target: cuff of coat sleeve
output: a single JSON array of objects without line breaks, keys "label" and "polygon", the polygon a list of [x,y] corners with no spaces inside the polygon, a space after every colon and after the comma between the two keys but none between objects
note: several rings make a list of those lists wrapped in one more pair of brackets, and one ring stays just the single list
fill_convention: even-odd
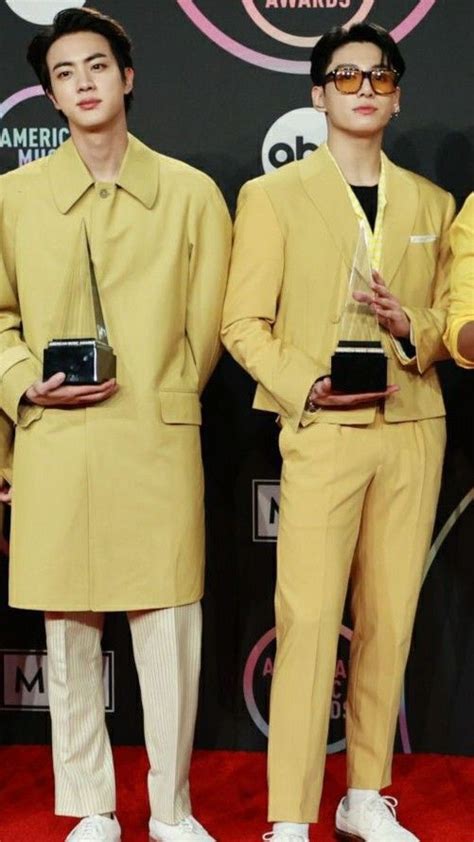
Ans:
[{"label": "cuff of coat sleeve", "polygon": [[391,337],[392,344],[398,359],[402,364],[407,366],[416,363],[416,348],[411,338],[407,338],[403,340],[397,337]]},{"label": "cuff of coat sleeve", "polygon": [[474,313],[472,318],[460,318],[453,320],[443,338],[446,345],[452,357],[457,364],[459,366],[466,369],[474,369],[474,362],[463,357],[458,350],[458,342],[459,334],[462,328],[471,321],[474,321]]},{"label": "cuff of coat sleeve", "polygon": [[443,341],[442,335],[445,327],[442,320],[446,318],[446,311],[440,309],[437,313],[433,310],[433,318],[427,316],[426,308],[411,308],[403,308],[410,321],[414,344],[416,348],[416,359],[415,363],[419,373],[423,375],[434,363],[449,358],[449,353]]},{"label": "cuff of coat sleeve", "polygon": [[6,466],[1,469],[0,474],[4,481],[6,481],[11,487],[12,483],[12,468],[10,467],[6,467]]},{"label": "cuff of coat sleeve", "polygon": [[[310,379],[305,386],[305,390],[301,397],[300,401],[298,403],[297,410],[294,416],[288,420],[291,426],[295,432],[302,423],[303,419],[307,419],[308,415],[312,421],[319,410],[310,414],[306,409],[306,405],[308,397],[313,385],[320,376],[319,374],[313,372]],[[308,419],[303,425],[305,427],[308,423]]]},{"label": "cuff of coat sleeve", "polygon": [[403,340],[390,334],[390,340],[398,360],[404,366],[408,366],[416,364],[417,360],[416,334],[413,322],[411,319],[409,311],[404,308],[403,309],[410,321],[410,336]]},{"label": "cuff of coat sleeve", "polygon": [[27,404],[20,404],[21,399],[27,390],[41,375],[38,365],[30,358],[22,360],[7,370],[3,375],[1,388],[2,396],[2,407],[4,411],[12,420],[16,424],[21,427],[26,427],[35,420],[41,417],[43,411],[43,407]]}]

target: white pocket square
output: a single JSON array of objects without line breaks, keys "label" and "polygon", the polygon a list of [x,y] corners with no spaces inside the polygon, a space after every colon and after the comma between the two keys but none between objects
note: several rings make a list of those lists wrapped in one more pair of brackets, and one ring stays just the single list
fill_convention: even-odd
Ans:
[{"label": "white pocket square", "polygon": [[439,237],[435,234],[424,234],[420,235],[410,235],[410,243],[430,243],[436,241]]}]

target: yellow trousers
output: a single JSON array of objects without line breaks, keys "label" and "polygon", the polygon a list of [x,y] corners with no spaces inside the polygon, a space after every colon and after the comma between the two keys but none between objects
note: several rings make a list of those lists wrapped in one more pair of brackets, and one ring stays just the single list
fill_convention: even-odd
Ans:
[{"label": "yellow trousers", "polygon": [[392,753],[403,678],[426,557],[429,549],[439,491],[445,440],[444,418],[387,424],[379,411],[373,424],[353,427],[318,422],[294,432],[284,425],[279,438],[283,460],[278,545],[278,568],[276,598],[277,652],[272,685],[269,745],[269,821],[316,822],[321,794],[338,639],[348,583],[351,576],[354,632],[351,647],[346,724],[348,786],[378,790],[390,783]]}]

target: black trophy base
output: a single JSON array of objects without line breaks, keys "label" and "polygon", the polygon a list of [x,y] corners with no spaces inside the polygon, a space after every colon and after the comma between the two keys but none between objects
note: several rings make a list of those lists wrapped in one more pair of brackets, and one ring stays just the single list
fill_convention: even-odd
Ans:
[{"label": "black trophy base", "polygon": [[347,394],[359,394],[371,392],[384,392],[387,387],[387,360],[380,342],[346,341],[340,341],[331,360],[331,371],[332,391]]},{"label": "black trophy base", "polygon": [[72,385],[98,385],[116,376],[116,358],[111,347],[97,340],[91,339],[66,339],[62,340],[52,340],[44,351],[43,366],[43,380],[48,380],[52,375],[63,371],[66,375],[65,383]]}]

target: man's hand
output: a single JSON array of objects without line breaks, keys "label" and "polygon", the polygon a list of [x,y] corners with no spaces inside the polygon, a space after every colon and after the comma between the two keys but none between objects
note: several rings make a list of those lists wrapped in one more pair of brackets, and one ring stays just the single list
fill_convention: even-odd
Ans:
[{"label": "man's hand", "polygon": [[314,383],[310,396],[311,404],[323,407],[347,409],[379,400],[388,397],[398,391],[399,387],[395,385],[388,386],[386,390],[382,392],[376,392],[357,394],[345,394],[332,392],[332,385],[330,377],[326,377]]},{"label": "man's hand", "polygon": [[4,478],[0,476],[0,502],[7,504],[11,504],[12,498],[12,488]]},{"label": "man's hand", "polygon": [[86,385],[80,386],[62,385],[66,377],[65,373],[56,373],[46,381],[37,380],[25,393],[25,397],[28,402],[47,408],[84,408],[105,401],[117,391],[118,387],[115,378],[98,385]]},{"label": "man's hand", "polygon": [[354,292],[353,296],[356,301],[368,304],[377,317],[380,324],[388,330],[394,337],[401,338],[408,338],[410,335],[410,322],[407,316],[403,310],[398,299],[389,292],[383,279],[378,272],[372,271],[373,281],[372,283],[373,295],[361,292]]}]

